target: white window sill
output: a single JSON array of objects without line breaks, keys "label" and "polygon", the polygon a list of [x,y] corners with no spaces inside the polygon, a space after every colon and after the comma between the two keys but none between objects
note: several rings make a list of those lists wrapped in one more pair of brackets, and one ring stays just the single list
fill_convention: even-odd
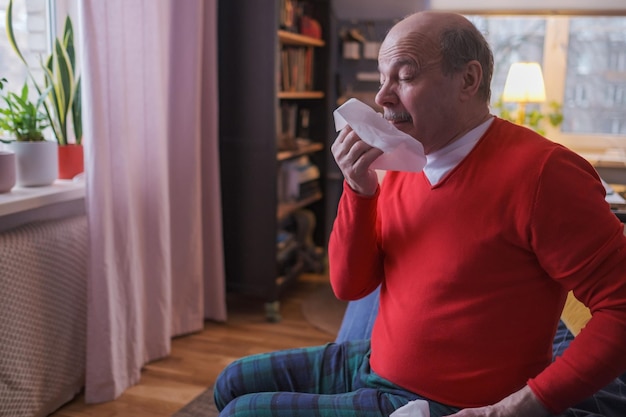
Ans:
[{"label": "white window sill", "polygon": [[596,166],[600,166],[616,168],[626,168],[626,154],[623,152],[608,152],[602,153],[578,152],[581,156],[589,161],[592,165]]},{"label": "white window sill", "polygon": [[85,188],[84,181],[64,180],[56,180],[52,185],[39,187],[15,187],[8,193],[0,194],[0,232],[29,222],[55,219],[75,215],[84,214],[84,206]]}]

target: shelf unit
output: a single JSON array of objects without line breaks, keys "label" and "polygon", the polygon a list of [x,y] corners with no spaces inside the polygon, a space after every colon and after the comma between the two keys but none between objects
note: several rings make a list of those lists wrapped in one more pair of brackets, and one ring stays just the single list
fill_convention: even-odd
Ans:
[{"label": "shelf unit", "polygon": [[301,199],[297,201],[289,203],[282,203],[277,206],[277,218],[282,219],[286,217],[297,210],[308,206],[314,203],[319,201],[323,199],[323,194],[320,192],[307,197]]},{"label": "shelf unit", "polygon": [[312,153],[320,151],[324,149],[324,144],[319,142],[315,142],[301,147],[296,150],[278,151],[277,156],[277,161],[283,161],[297,157],[303,155],[312,154]]},{"label": "shelf unit", "polygon": [[323,99],[326,95],[320,91],[280,91],[277,95],[279,99]]},{"label": "shelf unit", "polygon": [[[330,76],[329,54],[326,40],[329,34],[330,0],[310,0],[312,16],[322,26],[322,40],[280,29],[280,0],[273,1],[274,8],[264,2],[241,0],[220,0],[218,8],[219,17],[218,38],[220,129],[220,159],[223,226],[227,290],[262,297],[266,303],[266,318],[273,321],[279,319],[279,298],[284,287],[295,280],[306,265],[303,259],[296,259],[293,266],[287,273],[279,265],[278,231],[284,220],[298,210],[305,208],[315,217],[314,241],[319,247],[326,248],[325,215],[325,185],[329,122],[332,112],[328,97]],[[295,201],[279,201],[279,177],[282,165],[306,156],[320,170],[319,190]],[[313,58],[313,69],[306,87],[290,88],[285,92],[281,72],[285,65],[280,54],[285,48],[310,50],[308,59]],[[298,145],[288,149],[279,148],[279,137],[284,132],[281,105],[295,106],[298,121],[301,109],[306,109],[310,126],[304,133],[297,122],[294,137],[307,132],[307,140],[292,141]]]},{"label": "shelf unit", "polygon": [[279,29],[277,32],[278,36],[279,42],[283,44],[287,44],[299,46],[306,46],[321,47],[325,46],[325,41],[321,39],[313,38],[312,37]]}]

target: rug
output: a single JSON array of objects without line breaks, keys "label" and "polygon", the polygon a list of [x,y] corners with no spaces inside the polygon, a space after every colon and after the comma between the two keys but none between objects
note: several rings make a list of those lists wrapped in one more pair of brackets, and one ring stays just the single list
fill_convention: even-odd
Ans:
[{"label": "rug", "polygon": [[337,335],[341,325],[345,311],[347,307],[347,302],[343,301],[337,299],[332,291],[330,285],[323,285],[316,289],[303,299],[302,306],[302,311],[305,318],[311,325],[333,336]]},{"label": "rug", "polygon": [[213,391],[213,387],[209,387],[181,409],[171,416],[174,417],[218,417],[218,412],[214,402]]}]

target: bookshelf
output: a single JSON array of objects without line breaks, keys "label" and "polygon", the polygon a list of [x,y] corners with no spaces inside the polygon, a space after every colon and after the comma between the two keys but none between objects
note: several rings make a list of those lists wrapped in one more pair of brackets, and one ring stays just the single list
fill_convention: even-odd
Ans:
[{"label": "bookshelf", "polygon": [[283,44],[287,44],[303,46],[314,46],[321,47],[325,46],[325,41],[321,39],[314,38],[310,36],[300,34],[291,32],[284,30],[279,29],[277,33],[279,41]]},{"label": "bookshelf", "polygon": [[297,157],[298,156],[305,155],[320,151],[324,149],[324,144],[319,142],[317,142],[304,145],[295,150],[278,151],[277,158],[278,161],[282,161]]},{"label": "bookshelf", "polygon": [[[289,227],[303,220],[313,225],[312,238],[318,254],[326,249],[325,214],[325,190],[329,124],[332,112],[329,96],[331,75],[328,45],[331,7],[330,0],[275,0],[272,7],[265,2],[231,0],[219,3],[218,49],[220,125],[220,161],[223,227],[227,290],[264,298],[266,305],[266,318],[272,322],[280,319],[280,297],[284,289],[312,265],[297,252],[303,248],[300,241],[293,255],[285,251],[293,241]],[[287,3],[317,25],[318,32],[299,33],[298,19],[292,19],[292,26],[285,24]]]},{"label": "bookshelf", "polygon": [[322,199],[324,195],[320,192],[316,192],[310,196],[300,199],[296,201],[283,203],[278,205],[277,210],[277,216],[279,219],[284,218],[291,213],[299,209],[307,206]]},{"label": "bookshelf", "polygon": [[279,99],[323,99],[325,96],[324,92],[318,91],[279,91],[277,94]]}]

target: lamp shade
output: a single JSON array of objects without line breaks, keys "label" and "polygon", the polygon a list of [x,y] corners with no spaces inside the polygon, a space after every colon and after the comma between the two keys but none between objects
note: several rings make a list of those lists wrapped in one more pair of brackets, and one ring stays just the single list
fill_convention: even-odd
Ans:
[{"label": "lamp shade", "polygon": [[522,62],[512,64],[508,73],[502,97],[503,100],[509,102],[542,102],[546,100],[545,86],[540,65],[535,62]]}]

